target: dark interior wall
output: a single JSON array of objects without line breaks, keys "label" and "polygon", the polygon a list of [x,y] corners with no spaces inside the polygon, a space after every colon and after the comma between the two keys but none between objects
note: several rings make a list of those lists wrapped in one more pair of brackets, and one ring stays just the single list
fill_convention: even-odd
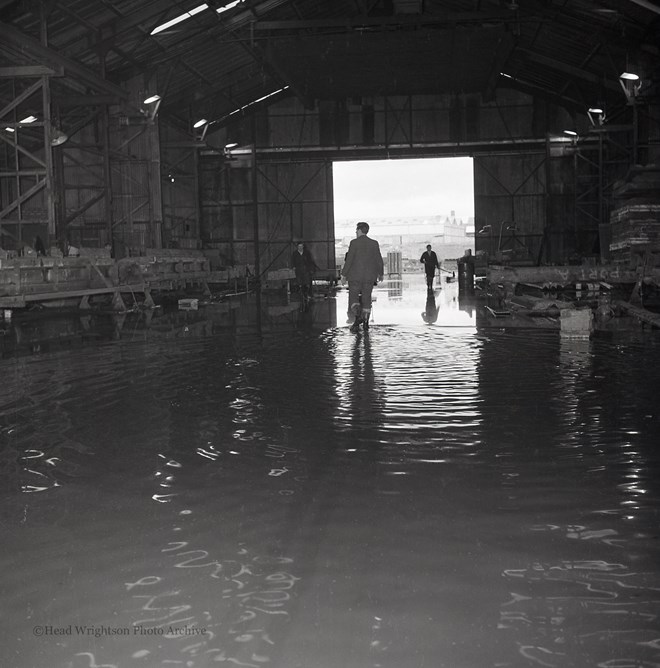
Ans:
[{"label": "dark interior wall", "polygon": [[[473,151],[472,143],[490,141],[499,143],[516,139],[545,138],[547,133],[556,133],[575,125],[576,120],[561,108],[513,89],[501,88],[491,102],[484,103],[479,94],[462,94],[356,97],[318,101],[316,107],[310,110],[294,97],[274,103],[261,113],[256,124],[258,146],[265,148],[297,149],[304,147],[358,147],[379,146],[385,147],[418,145],[422,148],[435,144],[467,143],[463,154]],[[228,141],[248,142],[252,140],[251,121],[238,119],[220,135]]]},{"label": "dark interior wall", "polygon": [[486,253],[490,259],[511,259],[535,262],[542,249],[543,234],[547,223],[546,156],[545,152],[532,154],[515,154],[491,156],[483,155],[476,157],[474,161],[475,223],[475,250],[477,254]]},{"label": "dark interior wall", "polygon": [[247,265],[253,270],[257,264],[262,274],[288,266],[295,242],[302,241],[307,244],[320,268],[324,270],[334,270],[334,227],[332,185],[332,162],[327,160],[274,162],[270,161],[261,163],[257,157],[256,166],[252,156],[232,161],[226,161],[215,156],[202,158],[201,169],[201,187],[202,239],[205,246],[219,251],[219,263],[225,265]]},{"label": "dark interior wall", "polygon": [[[327,180],[331,182],[331,162],[338,160],[465,156],[475,158],[475,230],[488,229],[475,237],[476,252],[531,262],[562,263],[590,256],[597,258],[601,247],[599,232],[608,226],[615,184],[625,177],[635,159],[649,160],[655,148],[654,140],[658,135],[657,108],[637,108],[637,131],[643,141],[634,144],[630,109],[621,109],[616,126],[603,128],[608,134],[599,133],[585,115],[575,115],[546,98],[499,86],[493,98],[486,102],[476,93],[432,95],[358,96],[317,101],[312,109],[292,95],[213,133],[212,140],[219,148],[232,141],[255,150],[260,175],[268,164],[296,165],[297,179],[303,181],[315,172],[317,160],[327,160]],[[259,217],[287,227],[290,240],[302,236],[330,245],[333,230],[331,185],[326,185],[322,196],[300,189],[300,196],[290,194],[291,173],[283,166],[268,172],[267,185],[259,187]],[[253,193],[236,182],[221,199],[230,216],[220,211],[213,224],[226,235],[238,234],[233,241],[249,244],[254,238],[254,223],[235,229],[242,215],[238,201],[251,202]],[[269,249],[265,254],[274,267],[280,262]],[[261,243],[272,231],[269,227],[260,237]],[[571,138],[563,132],[567,129],[578,133]],[[280,191],[274,201],[269,193]]]},{"label": "dark interior wall", "polygon": [[163,243],[164,247],[195,248],[199,246],[200,235],[199,222],[198,150],[186,132],[161,121],[160,128],[161,162],[160,166],[163,212]]},{"label": "dark interior wall", "polygon": [[[303,238],[328,245],[328,262],[334,262],[330,247],[333,231],[331,184],[317,192],[309,186],[301,187],[306,181],[317,182],[317,163],[310,157],[317,151],[329,160],[358,159],[364,156],[374,158],[457,155],[475,157],[475,229],[490,226],[488,234],[476,236],[476,252],[504,252],[530,260],[560,261],[565,245],[563,238],[568,209],[575,199],[568,184],[574,181],[569,162],[549,172],[546,166],[548,137],[562,127],[572,127],[575,121],[562,109],[517,91],[502,88],[491,102],[483,103],[478,94],[365,97],[320,101],[311,111],[293,96],[270,106],[255,118],[239,119],[213,138],[218,145],[234,141],[250,145],[255,136],[259,174],[260,227],[266,226],[259,238],[272,238],[273,229],[286,229],[289,240]],[[252,198],[246,181],[232,180],[228,184],[213,225],[228,236],[233,226],[236,241],[245,242],[252,223],[237,228],[237,221],[246,217],[241,211]],[[288,155],[289,165],[270,166]],[[326,181],[331,182],[331,163],[326,163]],[[272,262],[273,252],[265,253]],[[547,183],[550,173],[554,183]]]}]

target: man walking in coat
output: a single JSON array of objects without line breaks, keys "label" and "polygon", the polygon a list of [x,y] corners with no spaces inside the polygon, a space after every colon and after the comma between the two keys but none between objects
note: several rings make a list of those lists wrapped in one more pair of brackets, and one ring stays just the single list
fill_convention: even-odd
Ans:
[{"label": "man walking in coat", "polygon": [[302,302],[305,304],[312,298],[312,285],[313,277],[318,268],[312,255],[303,242],[298,242],[296,249],[293,253],[291,259],[291,265],[295,271],[296,280],[299,287]]},{"label": "man walking in coat", "polygon": [[420,261],[424,266],[426,276],[427,286],[429,290],[433,288],[433,282],[436,268],[440,270],[440,267],[436,253],[432,249],[430,244],[426,246],[426,251],[421,255]]},{"label": "man walking in coat", "polygon": [[375,281],[383,281],[384,268],[383,261],[378,242],[368,237],[369,225],[365,222],[358,222],[356,228],[356,238],[351,241],[341,273],[348,280],[349,292],[349,309],[355,317],[355,321],[351,327],[351,331],[358,331],[361,323],[368,330],[372,303],[372,292]]}]

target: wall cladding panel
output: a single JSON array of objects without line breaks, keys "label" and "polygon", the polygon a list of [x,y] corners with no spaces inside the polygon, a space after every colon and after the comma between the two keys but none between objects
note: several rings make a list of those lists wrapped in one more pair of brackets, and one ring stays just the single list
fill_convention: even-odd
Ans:
[{"label": "wall cladding panel", "polygon": [[[255,264],[255,243],[246,241],[255,239],[255,212],[251,197],[256,179],[257,197],[257,215],[259,243],[259,269],[262,273],[289,266],[294,240],[314,241],[318,264],[324,269],[334,270],[334,224],[332,210],[332,163],[328,161],[302,162],[273,162],[257,164],[256,169],[238,169],[219,164],[216,157],[210,156],[202,159],[202,193],[203,233],[209,244],[216,248],[223,242],[229,244],[233,252],[227,254],[233,263]],[[226,188],[219,192],[213,186],[224,182]],[[218,178],[218,169],[224,172],[224,177]]]},{"label": "wall cladding panel", "polygon": [[161,121],[161,179],[163,214],[163,242],[165,246],[194,248],[200,236],[199,223],[199,212],[197,167],[198,149],[192,142],[190,134]]},{"label": "wall cladding panel", "polygon": [[316,112],[306,112],[302,116],[277,114],[271,115],[268,119],[269,136],[266,144],[272,147],[283,146],[318,146],[320,137],[320,120]]},{"label": "wall cladding panel", "polygon": [[[331,160],[456,156],[469,155],[475,158],[475,225],[477,230],[489,224],[491,233],[476,238],[477,250],[496,245],[511,243],[536,260],[561,262],[571,235],[578,238],[582,231],[569,229],[582,226],[589,235],[590,221],[576,216],[575,171],[569,163],[550,172],[547,166],[547,145],[556,128],[568,127],[570,113],[544,100],[516,90],[498,87],[493,98],[486,103],[476,94],[413,95],[388,98],[375,94],[338,100],[319,100],[315,113],[303,108],[302,103],[293,97],[277,102],[260,112],[258,126],[267,123],[271,130],[267,143],[257,144],[258,175],[259,233],[262,239],[282,240],[288,226],[292,239],[301,238],[320,243],[334,242],[332,195]],[[232,178],[220,199],[232,208],[253,197],[246,181],[243,193],[240,184]],[[316,161],[326,162],[323,178],[315,178]],[[315,131],[307,134],[309,127],[318,128],[318,139],[314,139]],[[313,153],[303,143],[312,140]],[[318,125],[310,125],[313,116],[318,117]],[[516,230],[506,230],[514,222]]]},{"label": "wall cladding panel", "polygon": [[288,203],[261,203],[259,208],[260,238],[269,240],[273,242],[278,241],[285,241],[289,244],[293,237],[291,229],[291,205]]},{"label": "wall cladding panel", "polygon": [[474,161],[475,221],[475,249],[478,254],[487,253],[491,258],[497,254],[508,254],[518,260],[534,262],[538,256],[546,225],[546,210],[547,198],[545,186],[545,169],[546,155],[543,153],[499,156],[480,156]]}]

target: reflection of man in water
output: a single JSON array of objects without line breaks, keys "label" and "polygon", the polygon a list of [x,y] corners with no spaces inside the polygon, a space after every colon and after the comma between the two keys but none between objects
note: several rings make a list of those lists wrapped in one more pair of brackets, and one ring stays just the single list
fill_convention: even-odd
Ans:
[{"label": "reflection of man in water", "polygon": [[357,332],[361,323],[367,330],[371,311],[373,286],[376,281],[383,281],[384,267],[379,245],[377,241],[368,237],[369,225],[365,222],[358,222],[356,228],[356,238],[351,241],[349,247],[341,273],[348,280],[349,290],[349,309],[356,318],[350,330]]},{"label": "reflection of man in water", "polygon": [[350,410],[351,420],[354,431],[353,436],[356,441],[363,440],[377,439],[379,435],[373,430],[383,424],[383,404],[384,404],[382,383],[377,377],[374,370],[370,338],[367,336],[354,339],[352,352],[350,381],[346,391],[350,404]]},{"label": "reflection of man in water", "polygon": [[438,309],[436,305],[434,292],[430,289],[427,293],[427,298],[426,303],[425,310],[422,314],[422,318],[427,324],[431,324],[436,322],[438,317]]},{"label": "reflection of man in water", "polygon": [[420,262],[424,264],[427,284],[428,288],[432,290],[435,272],[436,268],[440,269],[439,262],[436,253],[432,250],[432,246],[430,244],[426,246],[426,251],[421,255]]}]

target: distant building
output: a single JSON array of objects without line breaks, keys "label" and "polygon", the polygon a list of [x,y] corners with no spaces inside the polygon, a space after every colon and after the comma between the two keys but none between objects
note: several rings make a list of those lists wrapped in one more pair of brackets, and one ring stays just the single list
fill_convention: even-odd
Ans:
[{"label": "distant building", "polygon": [[[404,268],[415,270],[419,267],[419,258],[427,244],[431,244],[441,260],[461,257],[468,248],[474,249],[474,218],[470,217],[465,220],[457,217],[453,209],[449,215],[440,215],[376,218],[368,218],[373,235],[379,242],[384,258],[388,252],[397,251],[402,253]],[[355,225],[357,219],[336,221],[336,263],[341,266],[351,240],[355,237]]]}]

